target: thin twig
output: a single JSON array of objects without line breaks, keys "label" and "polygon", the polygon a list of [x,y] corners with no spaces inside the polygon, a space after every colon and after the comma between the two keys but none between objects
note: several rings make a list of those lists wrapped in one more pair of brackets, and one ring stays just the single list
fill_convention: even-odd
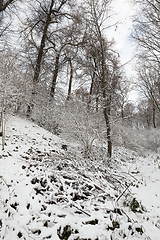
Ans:
[{"label": "thin twig", "polygon": [[132,184],[132,181],[125,189],[119,196],[116,200],[117,203],[119,199],[123,196],[126,191]]},{"label": "thin twig", "polygon": [[85,211],[77,207],[76,205],[72,204],[72,206],[76,208],[80,211],[87,215],[87,216],[91,217],[92,216]]}]

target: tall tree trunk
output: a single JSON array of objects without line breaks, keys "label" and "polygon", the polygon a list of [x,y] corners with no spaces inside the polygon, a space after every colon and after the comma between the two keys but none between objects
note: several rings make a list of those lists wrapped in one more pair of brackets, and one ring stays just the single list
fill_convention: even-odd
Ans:
[{"label": "tall tree trunk", "polygon": [[13,1],[14,3],[14,0],[10,0],[6,1],[5,2],[4,4],[4,0],[0,0],[0,12],[4,11]]},{"label": "tall tree trunk", "polygon": [[[105,49],[103,39],[100,27],[97,22],[97,27],[98,35],[101,51],[101,65],[102,71],[101,84],[103,100],[103,112],[106,124],[107,131],[107,135],[108,153],[108,157],[111,158],[112,154],[112,147],[111,134],[110,117],[110,107],[111,99],[108,98],[106,93],[107,89],[108,73],[108,72],[105,60],[105,53],[104,55]],[[95,12],[95,7],[94,10]],[[96,17],[96,12],[95,15]],[[108,94],[111,96],[109,93]]]},{"label": "tall tree trunk", "polygon": [[102,83],[103,99],[103,112],[106,124],[107,132],[107,136],[108,152],[108,157],[111,158],[112,154],[112,146],[111,133],[110,118],[110,107],[111,99],[107,97],[106,90],[106,82],[105,75],[104,75]]},{"label": "tall tree trunk", "polygon": [[56,57],[55,67],[53,75],[52,83],[51,90],[50,94],[53,99],[55,94],[55,90],[58,74],[59,68],[59,64],[60,52],[59,52]]},{"label": "tall tree trunk", "polygon": [[106,124],[107,132],[107,136],[108,152],[108,157],[111,158],[112,154],[112,147],[111,134],[110,117],[110,107],[111,99],[108,98],[106,92],[107,88],[108,72],[106,68],[104,52],[103,43],[103,41],[101,41],[102,57],[102,80],[101,84],[102,88],[103,102],[103,112]]},{"label": "tall tree trunk", "polygon": [[122,106],[121,111],[121,117],[123,121],[124,118],[124,108]]},{"label": "tall tree trunk", "polygon": [[45,43],[47,36],[47,32],[50,22],[52,10],[54,2],[54,0],[52,0],[51,3],[49,11],[47,15],[47,16],[44,28],[42,37],[41,42],[39,49],[36,65],[34,73],[33,82],[36,83],[38,82],[39,78],[40,71],[42,59],[44,49],[45,45]]},{"label": "tall tree trunk", "polygon": [[2,8],[3,4],[3,0],[0,0],[0,12],[3,11]]},{"label": "tall tree trunk", "polygon": [[112,154],[112,148],[111,133],[110,118],[110,100],[108,99],[109,100],[105,100],[104,109],[103,107],[103,112],[106,124],[107,131],[107,135],[108,151],[108,157],[111,158]]},{"label": "tall tree trunk", "polygon": [[1,116],[1,120],[2,134],[2,150],[4,150],[5,142],[5,130],[4,115],[4,97],[3,95],[2,102],[2,107]]},{"label": "tall tree trunk", "polygon": [[71,96],[72,83],[73,77],[73,67],[71,59],[69,59],[70,69],[70,75],[69,84],[68,91],[67,100],[69,100]]},{"label": "tall tree trunk", "polygon": [[98,103],[99,105],[99,96],[97,94],[96,99],[96,112],[98,113],[99,108]]},{"label": "tall tree trunk", "polygon": [[153,125],[155,129],[156,127],[155,114],[156,110],[155,112],[155,105],[153,103]]},{"label": "tall tree trunk", "polygon": [[39,80],[39,76],[41,67],[42,58],[44,50],[46,38],[47,38],[47,32],[50,22],[52,11],[52,10],[54,3],[55,0],[52,0],[51,3],[49,11],[47,15],[47,16],[44,28],[42,37],[41,42],[38,53],[38,57],[37,58],[35,70],[34,69],[33,85],[31,99],[30,103],[27,108],[27,112],[26,113],[27,117],[31,117],[30,116],[34,107],[34,102],[36,91],[36,86]]},{"label": "tall tree trunk", "polygon": [[91,82],[89,94],[88,103],[88,107],[90,107],[92,94],[93,94],[93,88],[95,76],[95,72],[93,72],[92,81]]}]

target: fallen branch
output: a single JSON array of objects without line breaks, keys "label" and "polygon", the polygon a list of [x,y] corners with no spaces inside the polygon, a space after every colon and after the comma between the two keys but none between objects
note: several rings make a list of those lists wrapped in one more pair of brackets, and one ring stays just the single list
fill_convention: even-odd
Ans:
[{"label": "fallen branch", "polygon": [[130,222],[134,222],[133,221],[126,213],[126,211],[125,213],[123,209],[120,210],[124,213],[122,214],[125,214]]},{"label": "fallen branch", "polygon": [[[92,179],[89,178],[91,177],[89,177],[84,174],[80,172],[80,171],[79,169],[79,173],[83,178],[84,180],[85,178],[85,182],[86,181],[92,185],[94,185],[95,188],[104,192],[105,193],[107,192],[102,188],[93,182]],[[88,182],[86,179],[89,179]]]},{"label": "fallen branch", "polygon": [[[91,217],[91,215],[85,211],[78,207],[73,203],[72,204],[71,202],[70,207],[74,207],[83,213],[90,217]],[[69,202],[69,200],[65,198],[63,199],[67,202]]]},{"label": "fallen branch", "polygon": [[125,189],[119,196],[116,200],[117,203],[118,201],[124,194],[127,190],[132,184],[132,181]]},{"label": "fallen branch", "polygon": [[90,217],[92,216],[85,211],[77,207],[76,205],[72,204],[73,208],[74,207],[83,213]]},{"label": "fallen branch", "polygon": [[3,176],[0,176],[0,179],[2,179],[4,183],[8,188],[12,186],[8,184],[7,183],[4,179]]}]

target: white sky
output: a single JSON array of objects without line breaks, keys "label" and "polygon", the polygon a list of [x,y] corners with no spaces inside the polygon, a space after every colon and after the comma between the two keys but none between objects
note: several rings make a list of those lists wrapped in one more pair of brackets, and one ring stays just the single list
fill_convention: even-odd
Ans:
[{"label": "white sky", "polygon": [[[112,11],[114,11],[115,15],[115,19],[114,17],[113,21],[118,21],[117,28],[115,27],[111,29],[110,28],[109,35],[115,39],[116,43],[116,48],[120,54],[122,64],[126,63],[131,60],[134,56],[134,46],[130,38],[130,36],[132,32],[132,17],[133,15],[136,11],[136,6],[133,6],[133,3],[131,3],[131,0],[113,0],[113,4],[112,2],[113,7]],[[126,73],[129,78],[132,79],[133,75],[135,74],[134,67],[134,60],[133,60],[125,66]],[[138,95],[136,91],[134,91],[130,94],[129,99],[135,101],[136,101],[138,97]]]},{"label": "white sky", "polygon": [[122,58],[122,61],[123,63],[129,61],[133,56],[134,55],[133,48],[131,40],[129,40],[132,30],[132,16],[135,12],[135,9],[131,3],[129,3],[129,0],[114,0],[113,3],[113,10],[115,13],[115,21],[118,21],[119,23],[117,26],[117,28],[113,28],[110,32],[111,36],[114,37],[115,40],[117,44],[116,43],[116,47],[120,52],[120,54]]}]

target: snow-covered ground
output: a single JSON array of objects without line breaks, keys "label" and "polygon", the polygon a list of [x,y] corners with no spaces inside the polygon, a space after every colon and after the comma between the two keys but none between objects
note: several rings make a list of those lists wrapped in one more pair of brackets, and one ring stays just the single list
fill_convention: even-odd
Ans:
[{"label": "snow-covered ground", "polygon": [[57,240],[61,239],[78,240],[102,240],[127,239],[131,240],[142,239],[147,239],[156,240],[160,239],[160,154],[150,153],[145,156],[139,156],[135,153],[122,148],[115,149],[110,167],[106,165],[105,161],[101,159],[85,158],[81,152],[81,147],[70,142],[65,141],[59,137],[54,135],[39,127],[32,122],[15,116],[8,116],[6,123],[6,145],[4,151],[0,150],[0,239],[11,240],[24,239],[28,240],[33,239],[48,239]]}]

